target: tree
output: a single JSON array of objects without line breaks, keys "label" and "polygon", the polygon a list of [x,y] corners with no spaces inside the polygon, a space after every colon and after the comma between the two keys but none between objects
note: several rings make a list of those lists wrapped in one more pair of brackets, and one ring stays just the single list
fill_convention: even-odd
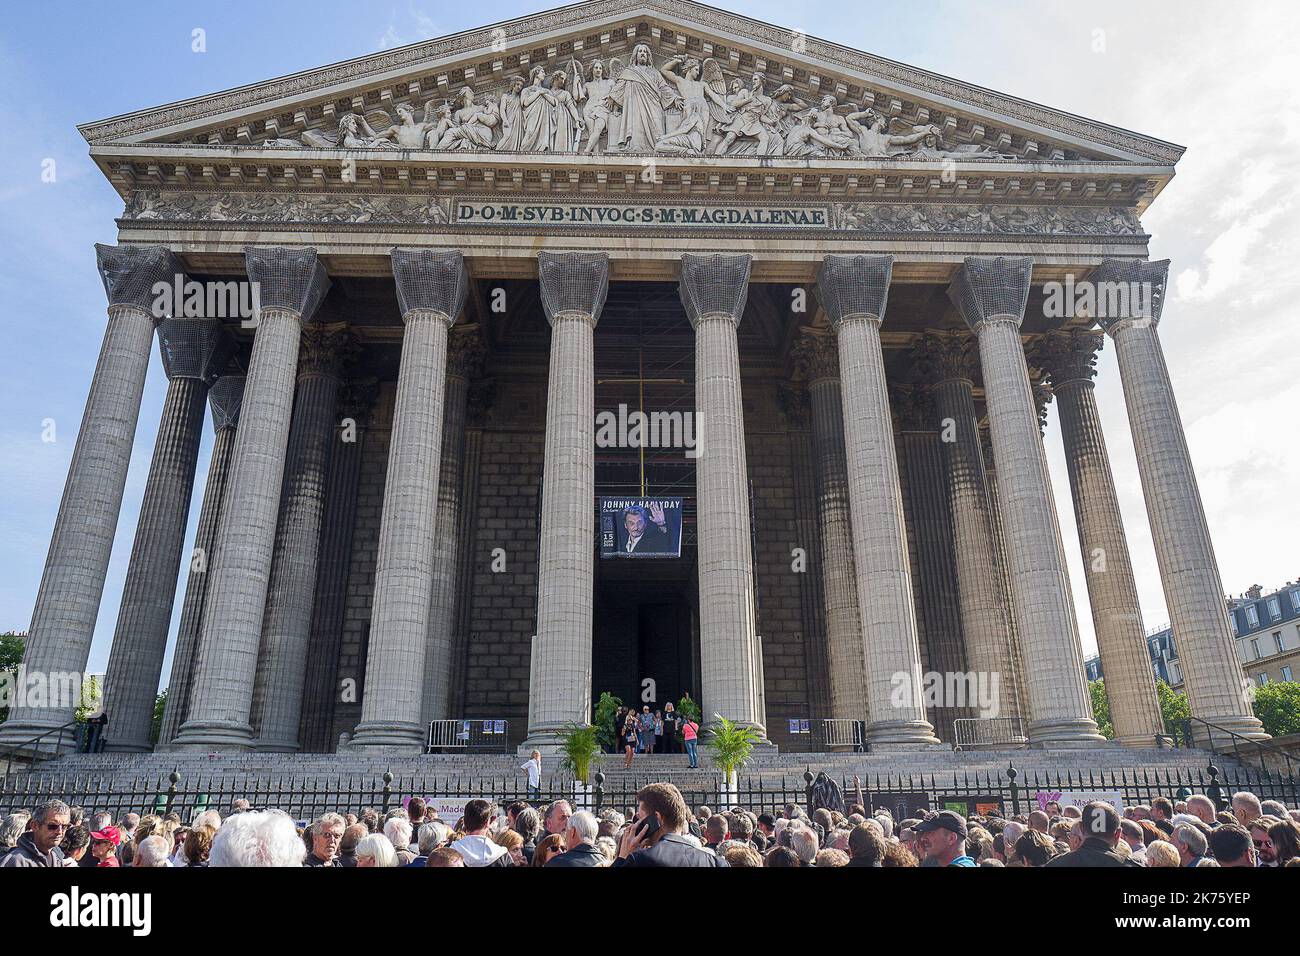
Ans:
[{"label": "tree", "polygon": [[702,715],[702,711],[698,703],[693,699],[687,696],[683,696],[677,703],[676,707],[676,711],[684,717],[688,717],[692,720],[698,723],[701,719]]},{"label": "tree", "polygon": [[151,724],[150,740],[151,744],[156,746],[160,737],[162,722],[166,704],[168,692],[168,688],[164,688],[156,697]]},{"label": "tree", "polygon": [[1093,717],[1101,734],[1110,740],[1114,735],[1109,708],[1109,703],[1104,684],[1104,679],[1098,679],[1088,682],[1092,705]]},{"label": "tree", "polygon": [[1300,682],[1272,682],[1254,689],[1253,713],[1261,722],[1265,731],[1274,737],[1300,733]]},{"label": "tree", "polygon": [[[25,634],[13,632],[0,634],[0,673],[7,672],[16,672],[21,662],[23,654],[25,641]],[[0,705],[0,721],[7,720],[9,709],[7,705]]]},{"label": "tree", "polygon": [[597,729],[597,737],[602,749],[608,752],[614,752],[617,748],[617,731],[613,725],[614,717],[622,703],[621,699],[607,692],[602,692],[594,710],[594,723]]},{"label": "tree", "polygon": [[1190,709],[1186,695],[1178,693],[1166,682],[1162,679],[1157,679],[1156,684],[1157,695],[1161,710],[1166,733],[1177,735],[1181,731],[1182,722],[1190,718]]}]

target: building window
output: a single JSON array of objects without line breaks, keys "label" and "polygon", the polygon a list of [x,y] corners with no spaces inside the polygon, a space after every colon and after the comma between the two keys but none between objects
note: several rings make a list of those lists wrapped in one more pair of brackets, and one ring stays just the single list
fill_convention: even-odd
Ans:
[{"label": "building window", "polygon": [[1239,629],[1238,620],[1236,614],[1230,611],[1229,616],[1234,636],[1239,634]]},{"label": "building window", "polygon": [[1258,685],[1263,686],[1267,684],[1269,680],[1268,675],[1265,671],[1257,676]]},{"label": "building window", "polygon": [[1267,601],[1268,610],[1270,616],[1270,620],[1277,620],[1281,618],[1281,613],[1280,600],[1276,597],[1270,597]]},{"label": "building window", "polygon": [[1263,656],[1258,638],[1250,640],[1250,644],[1252,652],[1252,660],[1258,660]]},{"label": "building window", "polygon": [[1300,613],[1300,589],[1289,591],[1292,607],[1295,612]]},{"label": "building window", "polygon": [[1291,682],[1293,679],[1291,665],[1284,665],[1281,669],[1282,680],[1286,682]]},{"label": "building window", "polygon": [[1282,632],[1274,632],[1273,636],[1277,653],[1281,653],[1285,650]]},{"label": "building window", "polygon": [[1248,627],[1253,629],[1259,625],[1259,621],[1258,610],[1254,604],[1249,604],[1244,608]]}]

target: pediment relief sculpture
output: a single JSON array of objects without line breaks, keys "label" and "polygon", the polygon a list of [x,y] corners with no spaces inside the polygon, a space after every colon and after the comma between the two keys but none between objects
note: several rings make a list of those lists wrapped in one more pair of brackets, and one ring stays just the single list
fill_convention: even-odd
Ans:
[{"label": "pediment relief sculpture", "polygon": [[254,145],[275,147],[374,150],[485,151],[535,153],[790,157],[909,159],[1022,159],[979,143],[950,143],[941,125],[911,122],[828,94],[811,103],[800,98],[790,83],[771,87],[769,78],[758,71],[746,77],[728,72],[714,57],[674,56],[656,67],[649,44],[635,44],[626,64],[617,56],[583,63],[574,57],[559,69],[535,64],[527,75],[510,75],[500,89],[482,94],[465,85],[449,101],[396,104],[392,114],[383,109],[342,113],[334,129],[306,129],[296,137],[275,137]]}]

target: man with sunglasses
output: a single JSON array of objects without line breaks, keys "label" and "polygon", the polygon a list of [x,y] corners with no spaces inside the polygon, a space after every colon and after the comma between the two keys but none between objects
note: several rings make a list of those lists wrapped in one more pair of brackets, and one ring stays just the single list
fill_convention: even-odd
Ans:
[{"label": "man with sunglasses", "polygon": [[60,800],[50,800],[38,807],[29,823],[29,829],[22,834],[13,850],[0,861],[0,868],[33,867],[59,868],[63,866],[63,853],[58,847],[70,825],[70,808]]}]

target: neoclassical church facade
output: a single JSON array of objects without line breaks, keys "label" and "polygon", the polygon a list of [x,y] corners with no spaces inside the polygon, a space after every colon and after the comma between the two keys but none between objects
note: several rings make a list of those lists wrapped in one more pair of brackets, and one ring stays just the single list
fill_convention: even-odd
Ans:
[{"label": "neoclassical church facade", "polygon": [[[139,415],[161,417],[105,680],[111,748],[148,751],[155,688],[170,689],[157,748],[210,751],[419,750],[430,720],[506,720],[511,744],[549,744],[604,691],[657,708],[689,692],[705,711],[751,724],[778,747],[798,747],[798,720],[859,719],[872,749],[934,747],[982,719],[1005,745],[1082,748],[1097,744],[1064,548],[1079,546],[1118,741],[1148,747],[1162,730],[1129,555],[1092,385],[1098,349],[1116,348],[1155,547],[1193,714],[1240,734],[1262,736],[1243,689],[1206,519],[1159,341],[1168,263],[1151,262],[1141,216],[1172,178],[1181,147],[685,0],[595,0],[81,127],[95,162],[124,202],[116,244],[96,250],[109,305],[106,330],[35,607],[24,666],[33,671],[85,670]],[[603,498],[680,502],[681,550],[641,561],[602,557],[596,515]],[[1040,435],[1052,401],[1060,417],[1080,540],[1063,542]],[[602,439],[596,421],[636,413],[692,422],[695,445]],[[17,707],[0,738],[11,743],[66,722],[69,712]],[[139,407],[155,341],[170,384],[163,409]],[[981,700],[926,694],[934,675],[977,677]],[[185,538],[194,482],[204,483],[196,540]],[[197,468],[203,428],[216,431],[206,475]],[[161,671],[174,632],[170,677]]]}]

